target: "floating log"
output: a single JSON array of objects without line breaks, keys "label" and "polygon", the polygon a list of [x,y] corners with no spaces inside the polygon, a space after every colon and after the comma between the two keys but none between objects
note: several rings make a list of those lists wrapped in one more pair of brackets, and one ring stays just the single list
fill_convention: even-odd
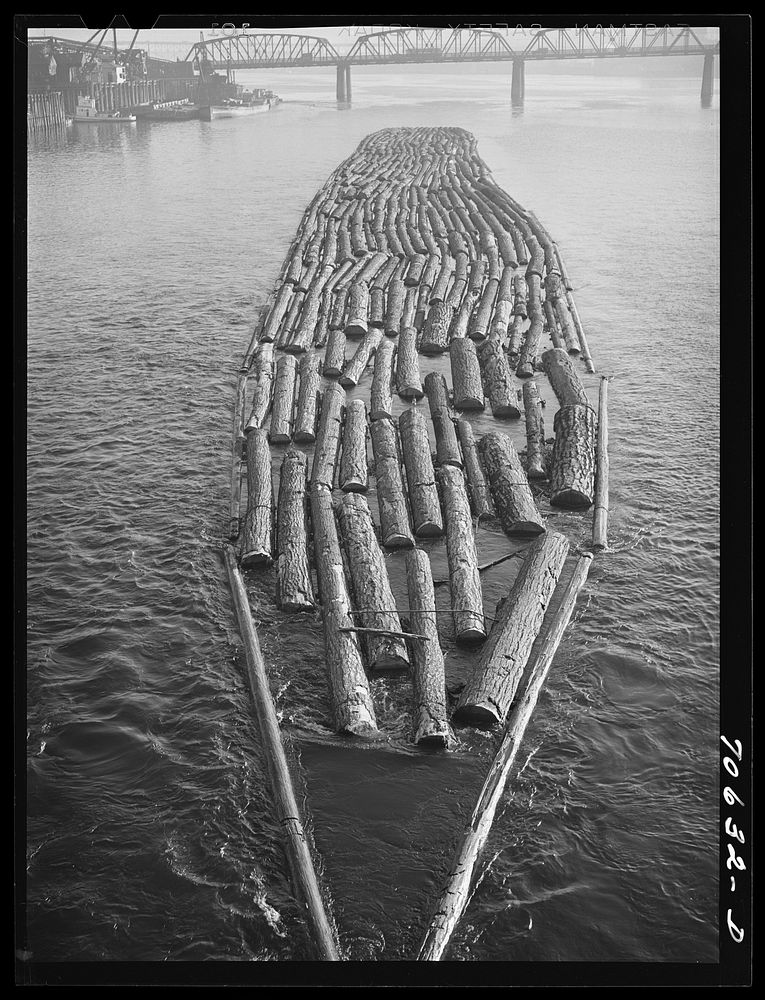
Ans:
[{"label": "floating log", "polygon": [[580,345],[566,301],[562,298],[558,298],[554,304],[555,311],[565,342],[567,350],[569,354],[576,354],[580,353]]},{"label": "floating log", "polygon": [[278,347],[283,349],[292,339],[304,301],[306,297],[304,292],[296,289],[294,293],[287,312],[280,329],[276,342]]},{"label": "floating log", "polygon": [[507,435],[497,432],[490,432],[482,437],[479,443],[479,451],[489,482],[496,511],[507,534],[525,536],[538,534],[545,531],[545,524],[536,506],[530,486],[511,439]]},{"label": "floating log", "polygon": [[585,333],[572,293],[567,290],[566,298],[573,320],[578,339],[581,346],[581,356],[585,363],[585,368],[588,373],[595,373],[595,368]]},{"label": "floating log", "polygon": [[516,370],[516,375],[520,378],[531,377],[534,373],[538,360],[540,344],[544,326],[543,316],[539,307],[534,307],[530,314],[530,325],[527,331],[524,343],[520,353]]},{"label": "floating log", "polygon": [[306,487],[307,459],[305,454],[290,448],[285,454],[281,467],[277,509],[276,553],[276,597],[279,608],[292,611],[312,610],[315,605],[308,554],[306,520]]},{"label": "floating log", "polygon": [[375,354],[374,368],[370,399],[370,419],[374,420],[383,417],[393,418],[393,362],[395,350],[394,344],[389,340],[385,340],[380,345]]},{"label": "floating log", "polygon": [[370,428],[374,458],[382,543],[385,548],[397,548],[412,547],[414,542],[409,523],[409,516],[401,473],[402,465],[397,438],[397,429],[394,421],[383,418],[371,422]]},{"label": "floating log", "polygon": [[436,372],[429,372],[424,381],[424,386],[428,399],[430,413],[434,428],[436,440],[436,453],[438,465],[450,464],[462,468],[462,460],[453,420],[449,411],[447,383],[443,375]]},{"label": "floating log", "polygon": [[474,340],[481,340],[487,336],[489,328],[499,283],[497,279],[490,279],[485,286],[471,318],[468,329],[468,336]]},{"label": "floating log", "polygon": [[489,337],[477,350],[484,388],[489,400],[493,416],[497,418],[507,418],[512,419],[520,417],[517,392],[513,384],[510,370],[499,340]]},{"label": "floating log", "polygon": [[243,566],[254,566],[272,563],[273,495],[270,452],[265,430],[261,429],[254,429],[247,435],[246,454],[248,493],[247,506],[242,532],[240,561]]},{"label": "floating log", "polygon": [[370,294],[369,288],[365,282],[355,281],[348,290],[347,319],[345,325],[345,337],[364,337],[368,331],[368,321]]},{"label": "floating log", "polygon": [[527,447],[527,454],[526,471],[528,479],[535,479],[546,478],[545,459],[544,454],[545,450],[544,425],[541,402],[535,381],[528,381],[523,384],[522,392],[525,416]]},{"label": "floating log", "polygon": [[369,309],[369,317],[368,321],[370,327],[380,328],[384,327],[385,293],[384,289],[373,286],[370,292]]},{"label": "floating log", "polygon": [[450,355],[453,389],[453,404],[456,410],[483,410],[485,405],[481,374],[476,348],[473,341],[465,338],[452,340],[450,347]]},{"label": "floating log", "polygon": [[447,557],[449,566],[451,599],[456,642],[481,642],[486,636],[484,621],[482,595],[473,527],[468,499],[461,469],[448,465],[442,465],[437,472],[442,491],[446,526]]},{"label": "floating log", "polygon": [[505,722],[534,642],[541,628],[545,613],[563,567],[569,547],[567,537],[557,532],[548,532],[533,541],[527,549],[524,560],[507,598],[504,602],[474,671],[461,693],[452,718],[454,725],[468,725],[485,729]]},{"label": "floating log", "polygon": [[600,384],[599,397],[597,437],[597,452],[592,544],[594,548],[607,548],[607,540],[609,497],[608,421],[607,406],[607,395],[608,379],[603,377]]},{"label": "floating log", "polygon": [[560,335],[558,328],[557,319],[552,301],[546,298],[543,302],[543,309],[545,317],[545,323],[547,331],[555,348],[565,348],[565,341]]},{"label": "floating log", "polygon": [[352,399],[346,404],[339,475],[339,487],[345,492],[367,492],[368,485],[367,438],[367,424],[366,403],[361,399]]},{"label": "floating log", "polygon": [[323,395],[320,420],[314,452],[311,480],[312,485],[322,485],[331,490],[334,485],[335,470],[341,438],[342,416],[345,394],[344,390],[338,383],[330,383]]},{"label": "floating log", "polygon": [[[372,629],[382,632],[401,632],[401,627],[389,581],[384,557],[377,540],[371,515],[365,498],[357,494],[344,494],[337,508],[337,516],[353,590],[355,608],[358,612],[356,624],[367,630]],[[362,639],[362,646],[365,650],[369,670],[374,672],[406,670],[410,664],[405,641],[392,635],[367,632]]]},{"label": "floating log", "polygon": [[505,299],[501,299],[496,302],[489,329],[489,336],[500,341],[501,344],[507,336],[510,322],[512,318],[512,307],[511,302]]},{"label": "floating log", "polygon": [[447,292],[454,270],[454,260],[450,257],[446,257],[442,262],[430,295],[430,304],[441,301],[442,302],[446,300]]},{"label": "floating log", "polygon": [[322,960],[339,962],[340,956],[333,928],[325,910],[311,856],[308,838],[304,829],[282,742],[266,669],[252,617],[246,590],[232,547],[227,545],[223,550],[240,633],[244,647],[248,679],[266,760],[269,783],[275,806],[275,821],[284,834],[288,858],[296,889],[305,909],[305,916],[313,938],[317,955]]},{"label": "floating log", "polygon": [[319,356],[313,352],[305,354],[301,361],[299,367],[299,385],[293,439],[296,443],[311,443],[315,442],[317,421],[320,378],[319,371]]},{"label": "floating log", "polygon": [[485,780],[474,809],[466,825],[444,886],[418,955],[419,961],[437,961],[441,959],[452,935],[471,897],[476,866],[487,839],[509,775],[559,644],[572,615],[578,595],[587,578],[592,559],[591,554],[587,553],[580,557],[562,594],[556,615],[537,643],[531,655],[513,707],[509,715],[504,737]]},{"label": "floating log", "polygon": [[475,308],[475,303],[472,296],[466,296],[462,301],[458,309],[453,315],[449,329],[449,338],[450,342],[457,339],[466,338],[472,314]]},{"label": "floating log", "polygon": [[568,508],[585,508],[590,506],[594,499],[595,459],[595,413],[590,405],[572,404],[560,408],[554,418],[555,441],[552,452],[550,475],[551,505]]},{"label": "floating log", "polygon": [[449,330],[452,313],[451,307],[446,303],[439,301],[432,304],[429,309],[423,327],[419,348],[420,352],[427,355],[442,353],[449,349]]},{"label": "floating log", "polygon": [[297,369],[297,362],[294,356],[285,354],[279,357],[277,361],[273,402],[269,438],[272,444],[290,442],[292,431],[292,425]]},{"label": "floating log", "polygon": [[421,549],[414,549],[406,553],[406,570],[409,601],[409,618],[411,630],[427,637],[425,641],[412,642],[413,694],[414,743],[422,746],[447,747],[454,741],[447,719],[444,660],[439,641],[435,610],[435,597],[429,555]]},{"label": "floating log", "polygon": [[408,326],[403,328],[398,341],[396,356],[396,392],[402,399],[420,399],[424,396],[420,375],[418,355],[416,346],[417,332],[413,326]]},{"label": "floating log", "polygon": [[312,483],[310,495],[314,550],[325,637],[325,656],[328,673],[330,696],[336,731],[350,735],[371,735],[377,730],[377,726],[372,698],[363,664],[359,641],[355,633],[346,630],[354,626],[351,604],[346,584],[330,489],[317,483]]},{"label": "floating log", "polygon": [[362,377],[371,357],[375,352],[383,336],[379,329],[372,328],[364,337],[353,356],[348,362],[339,379],[341,385],[348,387],[356,386]]},{"label": "floating log", "polygon": [[566,352],[559,348],[553,348],[543,353],[541,359],[544,370],[561,407],[577,404],[589,406],[589,400],[585,390]]},{"label": "floating log", "polygon": [[513,315],[509,328],[509,338],[507,348],[507,353],[510,358],[514,358],[518,356],[521,349],[524,337],[523,326],[524,328],[524,318],[519,315]]},{"label": "floating log", "polygon": [[344,320],[349,292],[348,288],[341,288],[334,291],[334,300],[329,322],[329,327],[330,331],[337,328],[344,328]]},{"label": "floating log", "polygon": [[274,363],[273,358],[273,345],[270,341],[260,345],[256,356],[255,365],[256,372],[250,416],[245,428],[245,433],[262,426],[270,408],[273,392]]},{"label": "floating log", "polygon": [[478,519],[484,516],[494,516],[495,512],[490,489],[481,465],[476,443],[471,424],[466,419],[458,419],[456,424],[468,486],[468,493],[473,514]]},{"label": "floating log", "polygon": [[269,312],[263,329],[260,336],[260,343],[275,342],[283,318],[286,314],[293,293],[293,289],[292,285],[285,283],[280,287],[275,300]]},{"label": "floating log", "polygon": [[402,315],[404,306],[406,287],[401,279],[391,279],[386,291],[386,303],[383,327],[385,335],[391,337],[397,337],[400,332]]},{"label": "floating log", "polygon": [[329,331],[322,371],[323,376],[327,378],[334,378],[339,377],[345,365],[346,336],[342,328],[334,328]]},{"label": "floating log", "polygon": [[415,406],[401,414],[399,421],[399,429],[404,459],[413,524],[416,537],[429,537],[438,536],[443,533],[443,525],[430,448],[426,419],[419,408]]}]

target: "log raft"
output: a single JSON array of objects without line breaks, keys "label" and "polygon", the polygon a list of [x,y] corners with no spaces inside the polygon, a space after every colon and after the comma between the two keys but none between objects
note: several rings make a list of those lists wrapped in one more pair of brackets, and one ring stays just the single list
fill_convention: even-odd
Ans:
[{"label": "log raft", "polygon": [[[428,553],[414,547],[414,539],[444,529],[455,639],[484,640],[486,625],[472,518],[497,514],[506,533],[536,538],[526,552],[554,549],[560,536],[546,530],[527,480],[548,474],[553,505],[595,503],[592,549],[598,548],[596,525],[607,509],[607,457],[600,441],[607,432],[603,384],[595,451],[595,414],[572,366],[594,369],[570,282],[557,248],[537,218],[498,187],[478,155],[473,137],[462,130],[425,127],[374,132],[331,176],[307,210],[254,332],[238,382],[230,524],[238,527],[242,566],[266,564],[276,555],[277,602],[285,609],[303,610],[320,600],[331,705],[337,732],[374,736],[377,725],[363,659],[374,669],[412,669],[414,742],[445,747],[452,738],[446,717],[443,665]],[[497,683],[471,720],[485,710],[512,728],[511,762],[535,696],[524,675],[520,680]],[[491,414],[479,420],[518,418],[522,412],[512,371],[523,382],[528,478],[508,437],[489,431],[477,442],[469,422],[454,418],[454,411],[490,402]],[[372,579],[388,579],[381,548],[407,547],[408,621],[364,619],[361,614],[396,614],[390,583],[371,600],[375,607],[357,607]],[[283,458],[275,530],[267,420],[275,443],[313,445],[310,517],[306,516],[306,457],[291,446]],[[528,378],[547,378],[558,400],[552,461],[546,470],[539,390]],[[507,601],[483,654],[501,645],[499,625],[523,630],[525,617],[507,610]],[[369,471],[374,471],[380,524],[380,543],[361,489]],[[400,410],[426,393],[437,443],[434,472],[424,410]],[[443,910],[441,941],[419,957],[435,958],[456,912],[450,903],[468,900],[458,892]],[[443,378],[444,362],[427,357],[449,351],[454,395]],[[365,402],[369,402],[373,463],[367,466]],[[487,799],[473,832],[483,835],[493,807]],[[247,467],[247,512],[239,518],[242,468]],[[306,555],[314,552],[318,585],[314,594]],[[373,391],[361,378],[374,355]],[[537,585],[549,588],[555,574],[537,571]],[[528,621],[545,609],[527,596]],[[554,350],[539,357],[542,336],[550,334]],[[335,506],[331,497],[336,480],[345,492]],[[506,756],[497,772],[502,786],[509,769]],[[339,379],[360,398],[347,401],[343,385],[328,380]],[[346,359],[346,340],[356,338],[355,355]],[[294,582],[288,585],[287,561],[296,565]],[[462,708],[479,697],[465,688]],[[399,650],[387,662],[375,649]],[[541,659],[528,661],[543,679]],[[287,537],[297,546],[284,560]],[[249,388],[252,393],[249,420],[244,411]],[[295,355],[301,355],[297,394]],[[391,555],[391,574],[403,564]],[[427,548],[444,545],[435,536]]]}]

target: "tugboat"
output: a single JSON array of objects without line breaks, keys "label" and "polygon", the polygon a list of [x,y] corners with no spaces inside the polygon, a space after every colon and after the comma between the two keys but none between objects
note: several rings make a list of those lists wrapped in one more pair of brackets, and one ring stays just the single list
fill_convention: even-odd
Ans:
[{"label": "tugboat", "polygon": [[123,114],[118,111],[114,112],[99,112],[96,108],[95,98],[79,96],[73,121],[77,123],[98,124],[105,123],[111,124],[136,123],[136,115]]},{"label": "tugboat", "polygon": [[273,104],[279,103],[279,99],[272,91],[259,90],[254,92],[244,91],[241,95],[234,98],[225,98],[218,104],[210,104],[210,119],[238,117],[251,115],[270,110]]}]

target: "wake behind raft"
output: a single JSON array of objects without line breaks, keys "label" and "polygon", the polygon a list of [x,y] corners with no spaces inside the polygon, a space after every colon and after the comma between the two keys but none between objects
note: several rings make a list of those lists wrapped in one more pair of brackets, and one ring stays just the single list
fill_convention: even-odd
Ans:
[{"label": "wake behind raft", "polygon": [[[411,688],[412,743],[448,751],[459,725],[497,730],[503,737],[455,857],[417,958],[440,960],[475,885],[478,861],[523,735],[596,550],[607,548],[608,486],[606,379],[601,380],[597,413],[576,368],[592,375],[594,364],[559,249],[534,213],[525,210],[494,182],[471,134],[459,128],[390,128],[371,134],[330,176],[306,210],[240,366],[234,415],[229,538],[225,553],[275,803],[286,837],[291,869],[319,959],[342,958],[337,929],[326,911],[294,794],[242,573],[275,572],[275,605],[286,611],[320,614],[324,629],[327,681],[335,731],[355,739],[375,737],[379,726],[368,679],[382,673]],[[445,682],[444,653],[456,643],[480,647],[451,712]],[[506,559],[518,569],[494,619],[484,609],[481,572]],[[445,548],[450,598],[446,611],[437,608],[430,560],[437,548]],[[483,566],[477,561],[477,524],[508,544],[509,553]],[[540,509],[569,511],[574,539],[550,529]],[[391,585],[396,574],[405,579],[408,605],[400,608]],[[553,439],[545,439],[545,395],[554,408]],[[591,541],[582,541],[583,517],[593,511]],[[475,418],[497,425],[476,437]],[[280,464],[278,489],[273,488],[273,458]]]}]

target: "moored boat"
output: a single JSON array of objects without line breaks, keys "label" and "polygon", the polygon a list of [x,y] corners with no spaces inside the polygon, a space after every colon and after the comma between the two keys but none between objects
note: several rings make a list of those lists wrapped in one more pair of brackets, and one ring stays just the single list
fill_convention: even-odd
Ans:
[{"label": "moored boat", "polygon": [[79,97],[73,121],[77,123],[96,124],[106,123],[111,124],[136,123],[136,116],[119,112],[102,112],[97,110],[95,99],[83,96]]}]

